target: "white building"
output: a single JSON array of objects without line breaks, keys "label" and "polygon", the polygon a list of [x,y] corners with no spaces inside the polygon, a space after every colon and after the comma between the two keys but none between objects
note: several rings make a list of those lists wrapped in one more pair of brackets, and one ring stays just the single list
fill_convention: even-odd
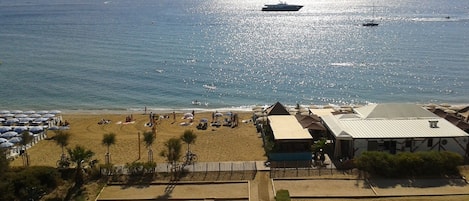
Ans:
[{"label": "white building", "polygon": [[353,109],[353,114],[326,115],[321,117],[324,123],[328,129],[332,138],[335,157],[340,157],[353,158],[365,151],[385,151],[391,153],[405,152],[428,151],[432,150],[439,151],[450,151],[458,153],[464,156],[468,156],[469,134],[454,125],[448,121],[417,105],[413,104],[375,104]]}]

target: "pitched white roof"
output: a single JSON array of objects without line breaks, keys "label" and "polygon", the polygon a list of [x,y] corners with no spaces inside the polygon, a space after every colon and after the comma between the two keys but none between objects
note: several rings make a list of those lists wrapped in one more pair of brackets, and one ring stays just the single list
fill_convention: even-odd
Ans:
[{"label": "pitched white roof", "polygon": [[[437,137],[469,137],[469,134],[460,129],[448,121],[419,106],[411,104],[384,104],[380,105],[371,105],[355,109],[356,114],[351,114],[327,116],[322,117],[324,122],[331,131],[338,139],[373,138],[414,138]],[[430,127],[429,121],[438,121],[437,128]]]},{"label": "pitched white roof", "polygon": [[362,118],[371,119],[398,119],[419,118],[434,118],[436,115],[429,111],[417,105],[413,104],[406,104],[390,103],[385,104],[373,104],[358,108],[354,108],[354,112],[361,116]]},{"label": "pitched white roof", "polygon": [[274,139],[277,140],[289,140],[308,139],[312,139],[312,137],[309,133],[307,129],[304,129],[298,121],[295,116],[291,115],[269,115],[268,118],[274,135]]}]

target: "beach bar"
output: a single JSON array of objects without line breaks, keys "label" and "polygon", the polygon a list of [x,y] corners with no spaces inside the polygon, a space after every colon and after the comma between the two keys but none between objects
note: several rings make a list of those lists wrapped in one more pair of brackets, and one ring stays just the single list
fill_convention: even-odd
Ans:
[{"label": "beach bar", "polygon": [[459,128],[445,119],[438,116],[424,108],[415,104],[394,104],[373,104],[358,108],[354,108],[353,113],[347,114],[330,115],[322,116],[323,121],[328,130],[333,143],[333,156],[336,158],[352,158],[358,156],[365,151],[382,151],[394,154],[401,152],[432,151],[449,151],[457,153],[463,156],[468,156],[469,134]]},{"label": "beach bar", "polygon": [[312,160],[311,147],[313,142],[313,138],[307,129],[303,128],[295,116],[291,115],[272,115],[268,117],[269,125],[272,131],[274,143],[277,148],[275,152],[269,154],[269,159],[271,163],[271,166],[302,166],[311,167]]}]

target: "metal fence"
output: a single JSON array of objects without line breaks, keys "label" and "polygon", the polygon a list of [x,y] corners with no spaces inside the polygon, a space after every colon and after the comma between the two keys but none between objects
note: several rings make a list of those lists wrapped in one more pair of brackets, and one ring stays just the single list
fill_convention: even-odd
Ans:
[{"label": "metal fence", "polygon": [[[256,161],[247,161],[245,162],[200,162],[189,165],[184,165],[178,164],[178,168],[166,163],[158,163],[155,169],[151,171],[142,171],[142,174],[150,174],[154,177],[164,179],[171,179],[177,171],[177,176],[179,180],[195,180],[204,181],[211,180],[209,181],[226,180],[249,180],[254,179],[257,171]],[[100,171],[102,175],[110,176],[116,181],[123,181],[128,179],[132,176],[140,176],[138,175],[132,175],[125,165],[117,165],[112,167],[112,170],[107,169],[102,167]]]}]

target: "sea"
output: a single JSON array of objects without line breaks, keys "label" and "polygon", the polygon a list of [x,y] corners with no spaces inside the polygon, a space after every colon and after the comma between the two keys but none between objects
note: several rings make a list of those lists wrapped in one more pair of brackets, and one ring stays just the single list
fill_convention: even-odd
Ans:
[{"label": "sea", "polygon": [[[182,110],[249,110],[255,105],[269,105],[279,102],[285,105],[358,105],[372,103],[463,104],[469,102],[469,0],[290,0],[286,3],[305,5],[298,12],[262,12],[263,4],[276,4],[276,0],[35,0],[0,0],[0,109],[86,111],[103,111]],[[380,24],[375,27],[365,27],[360,24],[372,19]]]}]

